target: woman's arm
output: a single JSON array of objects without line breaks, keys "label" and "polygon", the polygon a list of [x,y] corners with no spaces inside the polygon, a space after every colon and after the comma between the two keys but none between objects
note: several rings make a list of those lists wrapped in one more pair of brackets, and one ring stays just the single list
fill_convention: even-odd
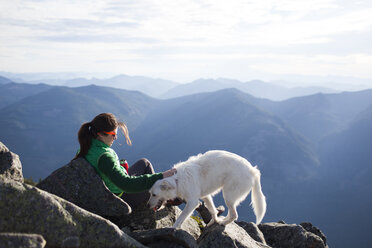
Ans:
[{"label": "woman's arm", "polygon": [[164,179],[162,178],[170,175],[166,171],[163,177],[163,173],[147,174],[139,176],[130,176],[124,172],[117,163],[116,158],[108,154],[104,153],[100,158],[98,162],[98,169],[103,173],[118,187],[127,193],[133,193],[142,192],[150,189],[155,182],[160,179]]}]

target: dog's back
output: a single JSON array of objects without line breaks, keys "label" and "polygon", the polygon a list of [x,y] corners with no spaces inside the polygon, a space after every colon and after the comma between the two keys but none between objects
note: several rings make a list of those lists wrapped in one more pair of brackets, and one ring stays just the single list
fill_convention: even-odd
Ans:
[{"label": "dog's back", "polygon": [[[253,183],[254,168],[247,160],[242,157],[230,152],[218,150],[213,150],[205,153],[190,157],[187,161],[175,165],[179,174],[183,177],[187,177],[188,187],[195,187],[200,189],[200,197],[211,194],[213,195],[219,191],[223,185],[228,185],[239,184],[243,188],[250,189]],[[238,194],[243,194],[239,190]]]}]

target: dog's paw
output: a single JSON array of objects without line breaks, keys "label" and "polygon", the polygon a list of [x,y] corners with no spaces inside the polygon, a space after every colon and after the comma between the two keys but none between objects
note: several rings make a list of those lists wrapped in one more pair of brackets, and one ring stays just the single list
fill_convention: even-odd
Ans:
[{"label": "dog's paw", "polygon": [[175,225],[172,226],[172,228],[178,230],[182,228],[180,226],[175,224]]},{"label": "dog's paw", "polygon": [[233,219],[229,219],[225,218],[224,220],[220,222],[220,225],[225,226],[229,224],[234,221]]},{"label": "dog's paw", "polygon": [[207,225],[207,227],[209,227],[215,223],[214,219],[211,219]]}]

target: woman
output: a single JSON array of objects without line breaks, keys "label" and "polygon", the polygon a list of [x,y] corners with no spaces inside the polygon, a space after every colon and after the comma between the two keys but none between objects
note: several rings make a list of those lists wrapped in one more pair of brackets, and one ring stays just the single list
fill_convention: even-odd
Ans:
[{"label": "woman", "polygon": [[81,127],[78,133],[78,138],[80,145],[80,150],[74,159],[81,157],[85,158],[95,169],[111,192],[119,196],[133,208],[146,203],[149,197],[148,191],[157,180],[174,175],[177,171],[173,169],[160,173],[155,173],[151,163],[146,159],[142,159],[130,166],[127,173],[125,168],[121,166],[117,155],[111,147],[113,143],[117,138],[117,132],[120,127],[126,139],[126,144],[131,145],[131,141],[129,137],[129,133],[125,124],[117,121],[116,117],[110,113],[102,113],[97,116],[90,122],[84,123]]}]

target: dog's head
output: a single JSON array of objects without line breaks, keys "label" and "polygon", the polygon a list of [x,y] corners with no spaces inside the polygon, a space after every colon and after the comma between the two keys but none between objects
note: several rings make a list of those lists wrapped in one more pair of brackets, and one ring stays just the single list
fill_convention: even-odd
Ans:
[{"label": "dog's head", "polygon": [[150,198],[147,205],[148,207],[153,209],[156,211],[162,208],[166,202],[168,200],[175,199],[177,196],[176,191],[176,187],[177,187],[175,179],[170,179],[166,179],[158,180],[152,187],[149,191],[150,195]]}]

